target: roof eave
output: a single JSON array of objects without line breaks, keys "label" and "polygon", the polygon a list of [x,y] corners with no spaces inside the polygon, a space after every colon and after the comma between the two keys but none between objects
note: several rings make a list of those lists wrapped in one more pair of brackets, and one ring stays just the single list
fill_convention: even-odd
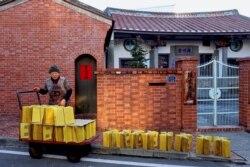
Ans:
[{"label": "roof eave", "polygon": [[113,32],[115,33],[119,33],[136,34],[148,34],[146,35],[153,34],[151,35],[155,34],[164,35],[162,34],[167,35],[250,35],[250,31],[246,32],[232,32],[234,31],[230,32],[178,32],[170,31],[172,32],[168,31],[143,31],[137,30],[139,31],[124,30],[120,30],[114,29]]},{"label": "roof eave", "polygon": [[100,10],[90,6],[87,7],[81,4],[80,4],[79,0],[78,3],[72,0],[62,0],[72,5],[83,9],[93,13],[100,16],[110,20],[112,20],[112,18],[102,11],[100,11]]}]

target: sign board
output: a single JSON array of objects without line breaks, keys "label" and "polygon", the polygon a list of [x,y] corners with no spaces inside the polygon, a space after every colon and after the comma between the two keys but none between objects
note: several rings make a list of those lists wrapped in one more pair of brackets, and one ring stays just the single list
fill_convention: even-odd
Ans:
[{"label": "sign board", "polygon": [[176,81],[176,76],[168,76],[167,78],[167,82],[170,83],[175,83]]}]

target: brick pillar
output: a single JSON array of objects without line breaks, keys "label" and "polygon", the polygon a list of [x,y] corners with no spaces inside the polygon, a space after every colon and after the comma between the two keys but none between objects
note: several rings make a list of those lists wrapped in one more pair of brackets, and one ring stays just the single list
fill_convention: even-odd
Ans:
[{"label": "brick pillar", "polygon": [[[196,91],[196,86],[197,80],[196,76],[198,61],[199,60],[196,56],[196,58],[181,58],[177,59],[176,63],[176,67],[181,69],[183,71],[183,75],[182,94],[182,109],[181,120],[182,130],[185,131],[196,131],[197,127],[197,110],[196,95],[197,89]],[[189,78],[192,78],[191,84],[192,86],[188,88],[186,87],[187,81],[186,79],[187,75],[191,77]],[[192,100],[188,101],[186,101],[187,94],[191,94]]]},{"label": "brick pillar", "polygon": [[246,127],[246,131],[250,131],[250,58],[249,58],[238,59],[239,63],[239,125]]}]

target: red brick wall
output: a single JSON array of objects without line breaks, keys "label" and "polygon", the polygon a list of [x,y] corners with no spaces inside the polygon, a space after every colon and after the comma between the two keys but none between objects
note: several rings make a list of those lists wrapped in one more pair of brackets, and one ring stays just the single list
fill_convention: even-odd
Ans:
[{"label": "red brick wall", "polygon": [[[155,130],[180,128],[180,112],[181,108],[179,104],[181,103],[181,97],[177,91],[180,90],[181,82],[181,75],[180,73],[164,70],[164,73],[160,74],[159,71],[148,70],[139,72],[135,69],[126,69],[129,71],[123,71],[122,74],[116,74],[116,71],[120,71],[120,69],[115,70],[108,70],[97,74],[98,88],[97,87],[98,107],[98,127],[103,130],[110,128],[125,129],[148,129]],[[160,86],[150,86],[149,83],[165,83],[167,75],[175,75],[177,79],[176,83],[173,83]]]},{"label": "red brick wall", "polygon": [[[185,131],[192,131],[197,128],[197,104],[184,104],[184,102],[182,102],[182,116],[181,114],[182,122],[182,126]],[[178,67],[180,68],[184,71],[191,71],[195,74],[197,70],[196,70],[197,68],[198,58],[181,58],[183,59],[178,59],[176,65],[178,69]],[[183,88],[182,90],[182,96],[183,94]],[[196,87],[195,90],[196,92]]]},{"label": "red brick wall", "polygon": [[[89,17],[85,15],[72,10],[54,2],[53,0],[30,0],[26,2],[6,10],[0,11],[0,32],[1,36],[0,45],[0,89],[1,93],[0,100],[0,112],[15,112],[19,111],[17,103],[16,92],[18,90],[29,90],[36,86],[43,86],[45,80],[48,76],[48,68],[53,64],[57,64],[61,69],[62,75],[66,77],[69,80],[74,92],[75,78],[75,59],[82,54],[91,54],[97,61],[97,69],[105,68],[104,65],[104,43],[107,32],[110,27],[110,25]],[[75,93],[73,93],[72,100],[73,106],[75,99]]]},{"label": "red brick wall", "polygon": [[[197,65],[193,66],[189,66],[183,60],[177,67],[183,67],[182,70],[180,68],[174,69],[109,69],[105,71],[97,71],[97,86],[98,107],[97,118],[98,128],[101,130],[105,130],[111,128],[120,129],[130,129],[134,130],[138,129],[145,130],[155,130],[159,131],[164,130],[172,130],[176,131],[183,130],[188,130],[192,131],[196,130],[197,119],[196,112],[197,105],[183,105],[182,92],[183,86],[182,82],[183,76],[183,69],[188,67],[195,69]],[[166,82],[168,76],[176,76],[176,83],[170,83]],[[160,83],[163,85],[154,86],[150,85],[150,83]],[[192,65],[198,62],[191,60]]]},{"label": "red brick wall", "polygon": [[246,59],[239,59],[239,66],[240,70],[239,77],[239,119],[240,125],[244,126],[249,132],[250,130],[250,59],[244,58]]}]

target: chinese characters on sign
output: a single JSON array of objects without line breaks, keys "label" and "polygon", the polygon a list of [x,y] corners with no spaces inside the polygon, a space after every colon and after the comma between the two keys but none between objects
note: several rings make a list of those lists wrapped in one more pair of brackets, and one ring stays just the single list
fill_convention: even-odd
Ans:
[{"label": "chinese characters on sign", "polygon": [[192,55],[193,54],[193,50],[192,47],[176,47],[176,54],[179,55]]},{"label": "chinese characters on sign", "polygon": [[92,64],[87,64],[89,65],[80,65],[80,80],[92,80],[93,76],[93,71]]}]

